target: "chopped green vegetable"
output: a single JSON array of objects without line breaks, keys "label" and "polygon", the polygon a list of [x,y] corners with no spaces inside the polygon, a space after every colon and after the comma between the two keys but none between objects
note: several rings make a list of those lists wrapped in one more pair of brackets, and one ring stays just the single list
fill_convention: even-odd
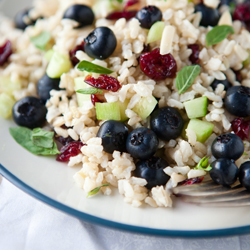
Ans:
[{"label": "chopped green vegetable", "polygon": [[30,152],[36,155],[53,155],[60,154],[60,151],[58,151],[56,143],[54,141],[51,148],[47,148],[35,145],[33,142],[32,137],[32,130],[29,129],[24,127],[12,127],[8,129],[11,135],[17,143],[26,149]]},{"label": "chopped green vegetable", "polygon": [[205,156],[206,157],[203,157],[194,169],[199,170],[210,171],[212,168],[210,164],[208,167],[208,163],[209,157]]},{"label": "chopped green vegetable", "polygon": [[189,119],[196,118],[204,117],[207,113],[207,97],[205,96],[197,98],[196,98],[192,100],[188,101],[187,101],[183,103],[187,113],[187,115]]},{"label": "chopped green vegetable", "polygon": [[104,92],[100,89],[95,88],[93,87],[89,87],[91,88],[80,89],[76,91],[77,93],[84,94],[101,94]]},{"label": "chopped green vegetable", "polygon": [[110,184],[111,183],[107,183],[105,184],[104,184],[94,189],[89,192],[88,193],[87,198],[90,196],[97,194],[101,188],[105,186],[109,186]]},{"label": "chopped green vegetable", "polygon": [[15,103],[15,100],[9,95],[5,93],[1,93],[0,96],[0,116],[5,119],[10,118],[12,113],[12,108]]},{"label": "chopped green vegetable", "polygon": [[9,96],[13,96],[13,91],[19,90],[21,89],[21,85],[20,81],[12,81],[10,77],[8,76],[0,76],[0,92],[8,94]]},{"label": "chopped green vegetable", "polygon": [[221,26],[216,26],[211,30],[207,33],[206,38],[206,42],[207,46],[209,46],[217,44],[224,40],[230,33],[233,34],[234,34],[234,30],[232,26],[226,25],[219,25]]},{"label": "chopped green vegetable", "polygon": [[[76,91],[80,89],[83,89],[90,88],[90,85],[84,82],[85,78],[85,76],[80,77],[74,78],[75,88]],[[91,95],[89,94],[90,95],[85,94],[85,95],[78,93],[76,93],[77,101],[79,107],[82,107],[86,101],[90,101],[91,99]]]},{"label": "chopped green vegetable", "polygon": [[92,73],[106,74],[110,74],[114,72],[113,71],[109,69],[103,67],[87,61],[84,60],[82,61],[78,64],[77,69],[79,69],[81,71],[86,71]]},{"label": "chopped green vegetable", "polygon": [[121,119],[120,109],[119,104],[118,102],[108,103],[104,103],[96,102],[95,104],[97,119],[100,120],[113,120],[120,121]]},{"label": "chopped green vegetable", "polygon": [[127,106],[130,100],[128,99],[127,98],[124,102],[118,101],[119,106],[120,110],[120,121],[124,122],[124,121],[128,120],[128,117],[127,117],[125,112],[127,108]]},{"label": "chopped green vegetable", "polygon": [[243,152],[243,155],[249,155],[245,152]]},{"label": "chopped green vegetable", "polygon": [[185,92],[185,91],[189,89],[198,75],[200,74],[201,68],[199,65],[194,65],[190,66],[184,66],[180,72],[178,72],[176,79],[176,86],[178,90],[178,93],[181,94]]},{"label": "chopped green vegetable", "polygon": [[41,50],[45,50],[46,46],[50,40],[51,38],[51,37],[50,33],[46,31],[45,31],[40,34],[36,36],[30,38],[31,42],[39,49]]},{"label": "chopped green vegetable", "polygon": [[55,50],[51,49],[47,51],[44,56],[47,61],[49,62],[51,59],[54,53],[54,51]]},{"label": "chopped green vegetable", "polygon": [[41,128],[34,128],[32,132],[32,141],[34,145],[46,148],[52,148],[53,146],[54,140],[53,142],[54,132],[42,130]]},{"label": "chopped green vegetable", "polygon": [[154,23],[149,30],[147,38],[147,44],[160,40],[161,40],[163,31],[165,27],[165,23],[162,21],[158,21]]}]

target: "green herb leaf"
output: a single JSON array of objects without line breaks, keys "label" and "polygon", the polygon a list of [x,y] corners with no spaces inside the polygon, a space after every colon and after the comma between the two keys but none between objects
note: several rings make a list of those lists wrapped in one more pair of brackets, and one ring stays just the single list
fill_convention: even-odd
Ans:
[{"label": "green herb leaf", "polygon": [[43,32],[37,36],[31,37],[30,39],[33,44],[39,49],[41,50],[45,50],[46,46],[50,40],[51,38],[51,36],[49,32],[45,31]]},{"label": "green herb leaf", "polygon": [[199,170],[198,169],[206,171],[210,171],[212,169],[211,165],[207,166],[208,164],[209,157],[205,156],[206,157],[203,157],[194,169],[195,169]]},{"label": "green herb leaf", "polygon": [[34,128],[32,132],[32,142],[37,146],[43,147],[46,148],[52,148],[53,146],[54,140],[53,142],[54,132],[42,130],[41,128]]},{"label": "green herb leaf", "polygon": [[207,46],[209,46],[217,44],[224,40],[230,33],[233,34],[234,34],[234,30],[232,26],[226,25],[219,25],[221,26],[216,26],[211,30],[207,33],[206,38],[206,42]]},{"label": "green herb leaf", "polygon": [[107,183],[105,184],[104,184],[94,189],[89,192],[88,193],[87,198],[90,196],[97,194],[101,188],[105,186],[109,186],[110,184],[111,183]]},{"label": "green herb leaf", "polygon": [[53,155],[60,154],[60,151],[58,151],[56,143],[54,141],[51,148],[47,148],[35,145],[33,142],[32,137],[32,130],[29,129],[24,127],[11,127],[10,129],[9,127],[9,132],[16,142],[26,149],[32,153],[36,155]]},{"label": "green herb leaf", "polygon": [[89,87],[91,88],[79,89],[75,92],[82,94],[101,94],[104,92],[101,90],[93,87]]},{"label": "green herb leaf", "polygon": [[81,71],[86,71],[92,73],[106,74],[110,74],[114,72],[107,68],[105,68],[103,67],[87,61],[84,60],[82,61],[78,64],[77,69],[79,69]]},{"label": "green herb leaf", "polygon": [[183,67],[181,71],[179,72],[178,73],[176,79],[176,86],[178,90],[178,93],[181,94],[185,92],[193,83],[195,79],[200,73],[201,69],[199,65],[193,65],[191,66],[187,66]]},{"label": "green herb leaf", "polygon": [[243,152],[243,155],[249,155],[245,152]]},{"label": "green herb leaf", "polygon": [[233,14],[235,10],[236,6],[236,3],[232,2],[229,4],[229,9],[231,14]]}]

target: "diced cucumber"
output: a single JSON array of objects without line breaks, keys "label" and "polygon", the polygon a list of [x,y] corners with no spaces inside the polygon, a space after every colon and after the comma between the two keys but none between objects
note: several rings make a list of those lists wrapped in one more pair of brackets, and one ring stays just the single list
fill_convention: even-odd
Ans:
[{"label": "diced cucumber", "polygon": [[14,95],[13,94],[13,91],[18,90],[22,89],[21,88],[21,83],[18,81],[14,81],[16,82],[11,81],[10,77],[8,76],[1,76],[0,79],[0,92],[5,93],[10,96]]},{"label": "diced cucumber", "polygon": [[44,56],[45,56],[45,59],[49,62],[51,59],[54,53],[54,51],[55,50],[51,49],[47,51]]},{"label": "diced cucumber", "polygon": [[[75,86],[75,90],[83,89],[91,87],[90,85],[84,82],[85,78],[85,76],[81,77],[78,77],[74,79]],[[91,95],[89,94],[84,94],[76,93],[77,100],[79,108],[80,107],[82,107],[86,101],[90,101],[91,99]]]},{"label": "diced cucumber", "polygon": [[123,7],[122,6],[118,1],[102,0],[99,0],[93,5],[92,9],[95,14],[96,17],[103,17],[107,16],[107,14],[117,10],[119,10]]},{"label": "diced cucumber", "polygon": [[195,133],[197,137],[197,141],[202,142],[202,143],[206,141],[210,136],[212,133],[214,125],[208,122],[197,119],[191,119],[187,127],[187,129],[193,130]]},{"label": "diced cucumber", "polygon": [[5,93],[1,93],[0,96],[0,115],[1,117],[6,119],[10,117],[12,113],[12,108],[15,103],[15,101],[12,97]]},{"label": "diced cucumber", "polygon": [[158,21],[154,23],[151,27],[148,33],[147,40],[147,44],[160,40],[161,40],[163,31],[165,27],[165,23],[162,21]]},{"label": "diced cucumber", "polygon": [[120,107],[118,102],[108,103],[100,103],[99,102],[95,103],[95,104],[97,119],[100,120],[115,120],[120,121],[121,119],[120,111]]},{"label": "diced cucumber", "polygon": [[152,112],[157,104],[158,103],[154,96],[147,96],[149,97],[144,97],[136,104],[132,110],[140,116],[142,120],[146,119]]},{"label": "diced cucumber", "polygon": [[67,55],[61,54],[55,51],[49,63],[46,71],[47,75],[51,78],[60,78],[60,77],[63,73],[67,73],[70,70],[71,66],[71,62],[68,57]]},{"label": "diced cucumber", "polygon": [[120,117],[121,115],[120,121],[124,122],[124,121],[128,120],[128,118],[125,113],[125,111],[127,108],[127,106],[130,100],[128,99],[126,99],[123,103],[119,101],[118,102],[120,109]]},{"label": "diced cucumber", "polygon": [[250,63],[250,52],[248,49],[248,54],[249,54],[247,59],[244,61],[243,62],[243,67],[247,67]]},{"label": "diced cucumber", "polygon": [[204,117],[207,113],[207,97],[205,96],[197,98],[196,98],[192,100],[184,102],[184,106],[186,110],[188,118],[190,119]]}]

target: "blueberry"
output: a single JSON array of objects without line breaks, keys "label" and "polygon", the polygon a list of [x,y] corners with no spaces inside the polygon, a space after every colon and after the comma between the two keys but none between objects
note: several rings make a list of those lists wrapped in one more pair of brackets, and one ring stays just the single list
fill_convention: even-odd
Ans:
[{"label": "blueberry", "polygon": [[150,29],[150,28],[155,22],[163,20],[162,19],[162,13],[160,9],[159,9],[155,6],[147,6],[141,9],[141,10],[137,12],[136,17],[139,21],[141,25],[141,27],[146,29]]},{"label": "blueberry", "polygon": [[180,136],[184,125],[184,122],[180,114],[177,110],[177,109],[170,107],[164,107],[156,110],[152,113],[150,122],[151,128],[157,135],[161,140],[165,140],[168,141],[172,139],[175,139]]},{"label": "blueberry", "polygon": [[232,88],[232,85],[227,79],[223,80],[219,80],[215,79],[211,84],[210,86],[214,89],[212,90],[215,90],[217,88],[218,84],[223,84],[224,86],[224,90],[227,91],[231,86]]},{"label": "blueberry", "polygon": [[227,5],[236,4],[236,1],[234,0],[221,0],[220,3],[220,5]]},{"label": "blueberry", "polygon": [[238,168],[235,164],[233,160],[228,159],[224,158],[221,158],[211,163],[212,170],[211,168],[210,173],[210,175],[213,181],[218,184],[225,186],[228,186],[233,184],[237,179],[239,172]]},{"label": "blueberry", "polygon": [[38,81],[37,86],[37,92],[41,100],[45,103],[50,97],[50,91],[53,89],[57,90],[61,89],[59,87],[60,78],[51,78],[46,75],[48,74],[46,74]]},{"label": "blueberry", "polygon": [[168,181],[171,178],[162,170],[165,168],[170,165],[163,159],[158,157],[153,157],[148,160],[144,161],[138,161],[136,164],[136,168],[133,174],[137,177],[146,179],[147,183],[146,187],[150,190],[151,189],[156,186],[165,185]]},{"label": "blueberry", "polygon": [[102,60],[106,59],[110,56],[111,56],[114,51],[116,48],[117,44],[117,40],[112,30],[107,27],[98,27],[87,36],[88,37],[84,39],[85,42],[84,49],[88,56]]},{"label": "blueberry", "polygon": [[195,12],[201,12],[202,16],[202,18],[200,24],[200,25],[205,27],[210,26],[216,26],[219,20],[220,16],[218,9],[215,9],[208,7],[202,3],[195,5]]},{"label": "blueberry", "polygon": [[242,186],[246,188],[249,192],[250,190],[250,161],[249,161],[242,163],[239,169],[239,180]]},{"label": "blueberry", "polygon": [[36,20],[31,19],[31,16],[30,18],[29,13],[30,9],[24,9],[26,10],[22,10],[17,13],[14,19],[15,25],[16,28],[24,30],[27,26],[32,25],[34,25],[36,21]]},{"label": "blueberry", "polygon": [[91,8],[85,5],[80,4],[76,4],[71,6],[65,11],[63,18],[66,19],[70,19],[75,21],[79,23],[80,24],[76,27],[79,28],[89,25],[92,25],[93,22],[95,17],[93,12]]},{"label": "blueberry", "polygon": [[104,122],[99,129],[97,136],[102,138],[102,144],[104,148],[104,151],[111,154],[116,150],[122,152],[126,151],[126,141],[128,134],[128,128],[122,122],[111,120],[107,120],[109,121]]},{"label": "blueberry", "polygon": [[128,136],[126,143],[127,152],[131,154],[131,156],[137,159],[146,160],[153,156],[157,150],[158,148],[158,139],[155,133],[151,130],[145,127],[141,127],[132,131]]},{"label": "blueberry", "polygon": [[218,136],[215,140],[214,140],[211,146],[211,150],[214,157],[218,159],[219,158],[226,158],[236,160],[241,157],[244,151],[244,146],[243,142],[240,137],[234,134],[228,133]]},{"label": "blueberry", "polygon": [[245,117],[250,116],[250,89],[249,87],[239,86],[234,86],[228,89],[224,99],[225,107],[228,112],[233,115],[241,117]]},{"label": "blueberry", "polygon": [[22,126],[27,127],[32,129],[38,127],[42,127],[46,120],[46,116],[47,110],[43,102],[39,99],[38,98],[29,96],[30,97],[25,97],[16,102],[14,106],[13,107],[12,113],[14,121],[20,126]]}]

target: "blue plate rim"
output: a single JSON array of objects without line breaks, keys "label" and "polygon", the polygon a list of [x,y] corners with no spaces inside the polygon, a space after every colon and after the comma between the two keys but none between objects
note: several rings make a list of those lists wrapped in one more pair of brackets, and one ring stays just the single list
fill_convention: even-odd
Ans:
[{"label": "blue plate rim", "polygon": [[36,199],[61,211],[72,216],[85,221],[102,226],[114,229],[125,231],[132,233],[136,233],[149,235],[154,236],[162,236],[171,237],[190,238],[213,237],[230,236],[241,235],[250,233],[250,226],[245,226],[225,229],[205,230],[168,230],[136,226],[121,223],[108,220],[91,215],[77,210],[61,203],[39,192],[33,188],[26,184],[9,171],[0,163],[0,174],[18,188]]}]

